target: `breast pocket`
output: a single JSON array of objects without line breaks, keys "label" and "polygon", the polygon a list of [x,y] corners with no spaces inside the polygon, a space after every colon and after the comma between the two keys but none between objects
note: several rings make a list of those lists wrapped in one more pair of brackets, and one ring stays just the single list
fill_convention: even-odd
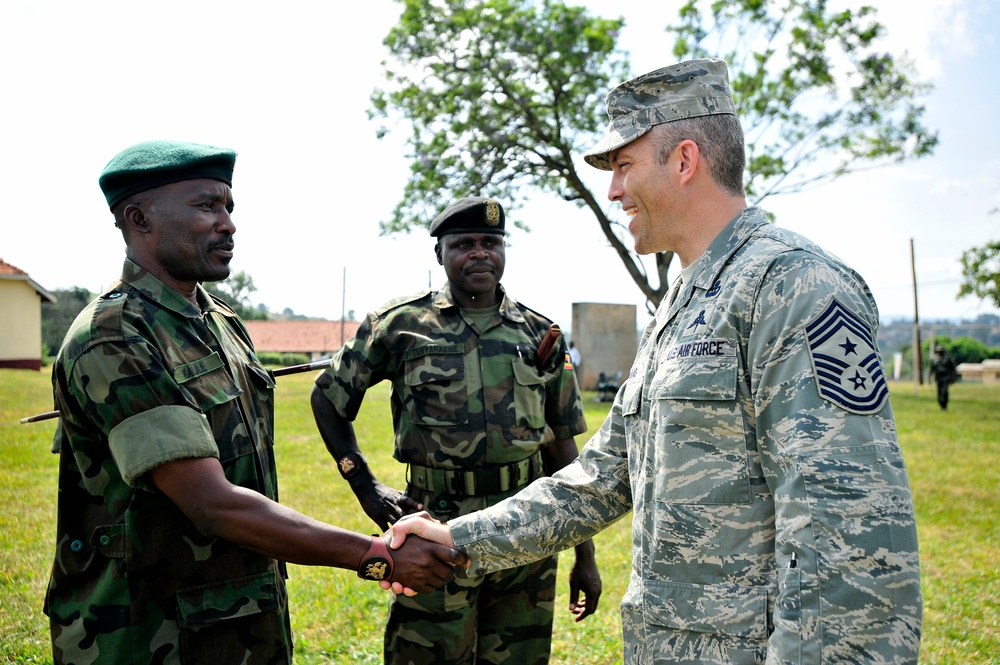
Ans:
[{"label": "breast pocket", "polygon": [[748,504],[751,499],[750,480],[745,425],[737,398],[738,362],[733,343],[718,339],[715,346],[705,347],[706,353],[691,352],[686,356],[678,354],[662,363],[653,379],[651,400],[655,415],[655,494],[658,499],[670,503],[713,504]]},{"label": "breast pocket", "polygon": [[546,384],[554,378],[554,374],[546,373],[526,364],[521,358],[514,358],[512,364],[514,379],[513,392],[516,422],[514,426],[532,429],[541,429],[545,427],[545,406]]},{"label": "breast pocket", "polygon": [[231,431],[241,428],[245,429],[242,422],[236,400],[240,398],[243,392],[233,379],[218,353],[214,352],[202,358],[173,368],[173,375],[181,390],[192,405],[206,415],[219,451],[219,461],[223,463],[253,451],[252,442],[247,436],[236,437],[229,435]]},{"label": "breast pocket", "polygon": [[174,379],[189,397],[192,403],[203,413],[207,413],[210,409],[234,399],[241,395],[243,391],[235,384],[218,353],[214,352],[204,357],[178,366],[173,369]]},{"label": "breast pocket", "polygon": [[416,424],[427,426],[450,426],[465,423],[468,418],[468,400],[464,361],[464,351],[460,345],[448,345],[411,349],[405,357],[404,382],[407,393],[403,397],[404,404]]}]

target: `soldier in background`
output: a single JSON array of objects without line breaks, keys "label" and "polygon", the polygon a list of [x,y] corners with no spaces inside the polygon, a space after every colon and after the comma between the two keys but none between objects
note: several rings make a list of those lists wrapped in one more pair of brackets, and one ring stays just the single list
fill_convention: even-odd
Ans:
[{"label": "soldier in background", "polygon": [[747,206],[743,190],[744,142],[723,61],[706,59],[679,63],[623,83],[607,96],[611,131],[585,158],[592,166],[612,172],[609,199],[622,203],[638,254],[675,251],[682,271],[673,297],[663,301],[645,332],[629,376],[619,390],[608,418],[574,463],[492,508],[440,525],[425,519],[408,519],[395,524],[393,546],[414,532],[450,544],[471,555],[470,573],[478,575],[527,562],[588,538],[633,511],[633,571],[621,606],[625,664],[841,663],[918,663],[922,604],[913,503],[875,339],[879,313],[860,275],[805,238],[770,224],[764,210]]},{"label": "soldier in background", "polygon": [[273,377],[260,363],[242,321],[224,302],[209,295],[199,282],[226,279],[234,247],[232,175],[236,154],[231,150],[190,143],[155,141],[129,147],[107,163],[99,182],[127,246],[122,279],[82,311],[70,329],[53,368],[54,401],[61,414],[54,445],[60,456],[57,545],[46,601],[55,663],[290,663],[293,655],[285,582],[285,562],[352,569],[365,579],[393,579],[418,591],[429,591],[453,576],[452,565],[465,559],[448,548],[421,540],[409,552],[389,554],[383,538],[360,535],[317,521],[279,504],[273,449]]},{"label": "soldier in background", "polygon": [[937,400],[941,409],[946,411],[949,400],[949,386],[958,380],[958,373],[956,364],[953,358],[941,344],[935,346],[935,351],[930,363],[931,375],[936,383],[937,393]]},{"label": "soldier in background", "polygon": [[[430,290],[394,300],[370,314],[316,383],[311,400],[319,432],[366,513],[383,530],[405,515],[424,508],[442,521],[492,505],[536,479],[568,465],[578,454],[574,436],[586,430],[579,391],[562,336],[547,355],[538,350],[552,322],[512,299],[500,284],[505,266],[505,215],[496,200],[475,197],[461,199],[445,209],[430,225],[437,261],[444,267],[448,283],[439,291]],[[385,631],[384,662],[444,665],[496,663],[536,664],[548,662],[555,596],[557,558],[549,556],[510,570],[456,579],[431,595],[393,598]],[[362,455],[352,425],[368,389],[383,380],[390,381],[396,460],[407,465],[405,493],[383,484],[374,475]],[[581,620],[595,611],[602,588],[591,541],[583,539],[576,545],[576,561],[570,575],[570,609]]]}]

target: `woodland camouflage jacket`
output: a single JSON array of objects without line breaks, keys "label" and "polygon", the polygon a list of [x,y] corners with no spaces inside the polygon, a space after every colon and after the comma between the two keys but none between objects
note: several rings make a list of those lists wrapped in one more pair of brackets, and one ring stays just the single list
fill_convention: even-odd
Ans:
[{"label": "woodland camouflage jacket", "polygon": [[53,370],[55,406],[62,412],[55,442],[60,464],[56,552],[45,607],[51,623],[55,663],[281,663],[290,661],[292,651],[283,564],[197,531],[175,505],[147,482],[145,472],[166,461],[194,457],[218,457],[228,481],[278,500],[273,450],[273,380],[257,359],[245,328],[233,310],[198,287],[198,308],[131,261],[126,261],[122,279],[81,313],[69,331]]}]

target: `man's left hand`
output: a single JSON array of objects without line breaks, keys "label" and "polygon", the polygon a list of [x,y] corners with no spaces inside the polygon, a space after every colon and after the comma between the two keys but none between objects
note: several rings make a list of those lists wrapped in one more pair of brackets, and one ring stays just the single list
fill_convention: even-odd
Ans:
[{"label": "man's left hand", "polygon": [[596,612],[602,591],[602,581],[592,551],[589,556],[580,556],[579,551],[569,577],[570,591],[570,599],[569,610],[577,615],[574,621],[578,622]]}]

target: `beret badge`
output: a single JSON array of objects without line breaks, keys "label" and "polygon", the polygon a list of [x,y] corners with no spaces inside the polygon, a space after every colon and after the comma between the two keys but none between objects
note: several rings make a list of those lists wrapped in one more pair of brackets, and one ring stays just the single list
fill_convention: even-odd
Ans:
[{"label": "beret badge", "polygon": [[486,223],[490,226],[497,226],[500,221],[500,211],[499,204],[494,200],[490,199],[485,202],[485,211]]}]

